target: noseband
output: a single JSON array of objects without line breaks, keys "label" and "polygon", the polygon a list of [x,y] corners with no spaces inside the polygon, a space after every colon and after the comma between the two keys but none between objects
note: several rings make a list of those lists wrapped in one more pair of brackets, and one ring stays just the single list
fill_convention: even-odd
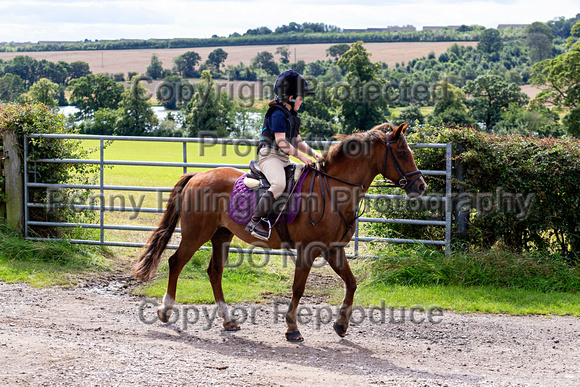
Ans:
[{"label": "noseband", "polygon": [[[382,186],[381,187],[393,188],[394,187],[404,189],[408,186],[412,186],[419,178],[423,176],[422,172],[419,170],[412,171],[408,173],[404,174],[398,162],[394,156],[393,152],[390,145],[399,141],[395,140],[390,141],[386,140],[386,148],[384,161],[382,174],[384,179],[387,180],[386,175],[387,158],[387,154],[390,156],[395,168],[400,176],[399,180],[395,184]],[[414,175],[417,175],[409,184],[407,179]]]}]

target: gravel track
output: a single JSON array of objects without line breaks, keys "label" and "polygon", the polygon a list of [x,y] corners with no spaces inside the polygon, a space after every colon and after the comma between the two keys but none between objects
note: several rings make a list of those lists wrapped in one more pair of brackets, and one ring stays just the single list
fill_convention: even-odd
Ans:
[{"label": "gravel track", "polygon": [[[253,321],[249,318],[238,332],[225,332],[217,318],[208,329],[202,313],[199,322],[184,329],[181,318],[175,324],[145,323],[139,319],[139,306],[146,300],[130,294],[131,280],[118,278],[106,283],[89,283],[73,288],[34,289],[24,284],[0,284],[0,385],[133,385],[152,386],[169,385],[280,386],[303,385],[356,386],[367,385],[408,386],[516,386],[523,385],[568,386],[580,383],[580,318],[558,316],[533,316],[519,317],[498,315],[460,314],[444,311],[439,324],[427,323],[427,313],[414,314],[415,319],[426,319],[422,324],[411,323],[409,312],[395,311],[394,316],[400,323],[389,322],[389,312],[385,324],[372,324],[367,317],[362,323],[351,325],[346,338],[341,339],[333,331],[331,325],[322,324],[318,330],[314,321],[300,326],[305,343],[293,344],[284,340],[285,325],[283,317],[275,321],[275,304],[253,305],[240,303],[237,307],[255,311]],[[153,309],[147,307],[142,312],[144,319],[154,319]],[[327,305],[309,303],[304,304],[315,311]],[[203,312],[204,305],[190,306],[190,318],[194,307]],[[210,317],[214,306],[204,306]]]}]

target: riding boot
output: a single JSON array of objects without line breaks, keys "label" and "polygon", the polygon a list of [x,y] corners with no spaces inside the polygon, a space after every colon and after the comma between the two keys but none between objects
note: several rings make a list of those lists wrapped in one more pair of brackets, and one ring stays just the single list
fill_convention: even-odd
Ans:
[{"label": "riding boot", "polygon": [[266,191],[257,203],[254,213],[246,228],[254,237],[264,240],[268,240],[270,233],[270,224],[266,217],[271,210],[275,201],[274,194],[270,191]]}]

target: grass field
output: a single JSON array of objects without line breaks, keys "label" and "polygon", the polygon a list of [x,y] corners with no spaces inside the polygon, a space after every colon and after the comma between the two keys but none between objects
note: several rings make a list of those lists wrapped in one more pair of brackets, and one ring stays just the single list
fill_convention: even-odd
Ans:
[{"label": "grass field", "polygon": [[[19,55],[26,55],[39,59],[45,59],[55,62],[62,60],[67,62],[84,61],[88,63],[93,73],[126,73],[130,71],[145,73],[146,68],[150,63],[152,53],[157,54],[165,68],[172,68],[174,58],[188,51],[194,51],[199,53],[204,63],[210,52],[219,47],[201,47],[200,48],[172,49],[107,50],[97,51],[24,52],[0,52],[0,59],[8,60]],[[387,63],[391,68],[397,62],[406,61],[428,55],[432,50],[436,56],[446,51],[454,42],[407,42],[405,43],[368,43],[364,46],[372,55],[370,59],[376,62],[380,61]],[[237,65],[241,62],[248,66],[258,52],[268,51],[274,54],[278,45],[230,46],[221,47],[229,54],[224,66]],[[291,63],[302,59],[307,63],[327,59],[326,50],[333,44],[307,44],[303,45],[290,45]],[[458,44],[468,46],[476,46],[478,42],[457,42]]]}]

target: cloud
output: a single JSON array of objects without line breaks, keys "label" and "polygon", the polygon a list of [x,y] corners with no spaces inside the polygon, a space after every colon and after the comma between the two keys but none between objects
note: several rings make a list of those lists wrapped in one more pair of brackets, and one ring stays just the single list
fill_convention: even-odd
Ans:
[{"label": "cloud", "polygon": [[134,7],[129,4],[120,3],[111,5],[105,3],[75,2],[70,4],[60,3],[48,4],[44,3],[38,4],[23,3],[18,5],[14,4],[0,8],[4,22],[15,24],[21,23],[25,25],[40,23],[57,26],[62,23],[79,24],[79,25],[106,24],[131,25],[156,24],[174,24],[174,17],[166,12],[157,12],[146,8]]},{"label": "cloud", "polygon": [[536,21],[545,21],[558,16],[573,17],[578,11],[577,0],[555,0],[531,4],[526,0],[381,0],[295,0],[291,2],[275,2],[268,0],[205,0],[199,1],[177,0],[122,0],[101,2],[81,0],[25,0],[17,3],[12,0],[0,0],[0,12],[3,21],[0,25],[0,41],[77,40],[82,39],[159,38],[227,36],[235,32],[243,33],[252,28],[266,26],[272,29],[291,22],[319,22],[345,28],[362,28],[413,25],[419,29],[426,25],[445,25],[476,24],[492,27],[505,23],[524,24]]}]

